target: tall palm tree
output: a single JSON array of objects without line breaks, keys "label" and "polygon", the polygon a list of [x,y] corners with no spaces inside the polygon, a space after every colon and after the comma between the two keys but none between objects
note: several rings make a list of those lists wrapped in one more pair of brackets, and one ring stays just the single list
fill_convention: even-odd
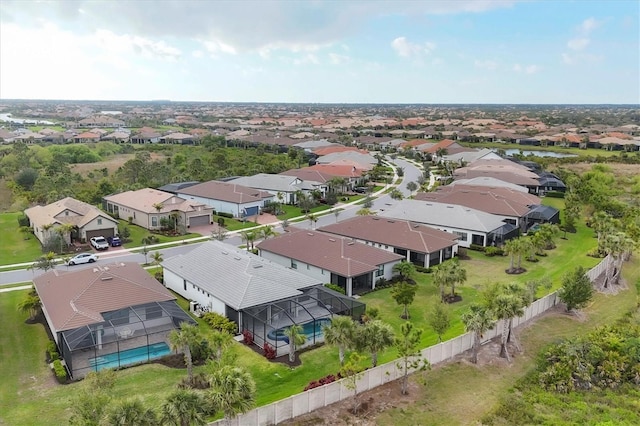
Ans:
[{"label": "tall palm tree", "polygon": [[152,257],[153,263],[155,266],[159,266],[163,261],[163,255],[161,252],[157,251],[153,253]]},{"label": "tall palm tree", "polygon": [[75,229],[75,225],[68,223],[63,223],[56,228],[56,232],[60,235],[61,240],[60,245],[61,243],[60,252],[64,251],[64,244],[68,242],[70,245],[71,241],[71,232]]},{"label": "tall palm tree", "polygon": [[41,307],[41,301],[38,295],[35,290],[31,290],[28,294],[17,306],[19,311],[29,314],[29,319],[35,318],[39,311]]},{"label": "tall palm tree", "polygon": [[467,311],[463,312],[461,319],[465,326],[465,331],[473,333],[473,347],[472,362],[477,364],[478,350],[484,333],[490,329],[496,324],[490,311],[485,307],[475,303],[470,305]]},{"label": "tall palm tree", "polygon": [[503,325],[501,340],[501,347],[499,356],[505,358],[510,362],[510,357],[507,346],[510,330],[510,324],[514,317],[523,315],[524,311],[524,304],[522,299],[518,294],[514,294],[508,287],[502,286],[498,286],[496,291],[489,296],[487,300],[489,310],[492,312],[496,320],[501,320]]},{"label": "tall palm tree", "polygon": [[324,338],[326,343],[338,347],[340,365],[343,366],[345,357],[345,350],[353,345],[354,341],[355,325],[354,321],[350,317],[337,315],[331,319],[331,323],[322,327]]},{"label": "tall palm tree", "polygon": [[416,270],[415,265],[414,267],[413,263],[403,260],[393,266],[393,271],[398,273],[402,281],[406,281],[411,280],[415,276]]},{"label": "tall palm tree", "polygon": [[156,414],[152,409],[145,407],[141,400],[137,398],[135,399],[122,401],[118,403],[112,408],[107,416],[107,421],[109,425],[118,426],[154,426],[158,424],[158,420]]},{"label": "tall palm tree", "polygon": [[210,373],[210,381],[211,387],[207,394],[207,398],[216,411],[222,411],[225,419],[229,420],[240,414],[248,411],[255,406],[255,396],[256,388],[255,383],[250,373],[239,367],[226,365],[213,371]]},{"label": "tall palm tree", "polygon": [[172,350],[183,352],[189,381],[191,383],[193,379],[193,364],[192,360],[191,347],[195,346],[200,340],[200,331],[197,326],[189,323],[184,322],[179,326],[182,328],[172,330],[168,336],[169,343]]},{"label": "tall palm tree", "polygon": [[302,326],[297,324],[293,324],[285,330],[285,334],[289,340],[289,362],[295,362],[295,355],[297,347],[304,344],[307,338],[306,334],[304,334]]},{"label": "tall palm tree", "polygon": [[256,240],[257,236],[255,232],[256,231],[241,231],[240,235],[243,241],[246,242],[246,250],[249,251],[254,249],[254,241]]},{"label": "tall palm tree", "polygon": [[372,367],[376,367],[378,360],[378,353],[388,347],[392,346],[395,341],[395,337],[393,329],[390,325],[379,320],[372,320],[367,322],[358,329],[357,338],[359,349],[370,352],[371,353]]},{"label": "tall palm tree", "polygon": [[506,241],[503,247],[504,252],[510,255],[510,264],[509,271],[515,271],[515,259],[519,252],[521,248],[517,237]]},{"label": "tall palm tree", "polygon": [[46,272],[50,270],[55,268],[56,261],[54,252],[51,251],[44,254],[35,261],[32,265],[27,268],[30,269],[40,269]]},{"label": "tall palm tree", "polygon": [[259,229],[260,236],[263,240],[267,240],[270,237],[277,235],[274,229],[274,225],[265,225],[265,226]]},{"label": "tall palm tree", "polygon": [[455,287],[457,283],[461,285],[466,281],[467,277],[466,269],[461,266],[458,258],[454,258],[446,262],[446,269],[450,277],[449,282],[451,289],[451,296],[455,298]]},{"label": "tall palm tree", "polygon": [[206,413],[204,408],[206,405],[204,398],[197,392],[192,390],[178,389],[169,395],[167,399],[162,406],[162,424],[173,426],[207,426]]}]

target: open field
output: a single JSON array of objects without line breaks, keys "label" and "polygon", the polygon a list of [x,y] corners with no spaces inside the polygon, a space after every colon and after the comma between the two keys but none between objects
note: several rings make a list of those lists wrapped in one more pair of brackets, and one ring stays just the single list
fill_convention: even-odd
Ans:
[{"label": "open field", "polygon": [[[90,172],[106,168],[110,175],[117,171],[125,162],[134,158],[136,154],[117,154],[106,160],[93,163],[81,163],[69,165],[72,172],[82,174],[80,175],[85,175]],[[151,152],[151,161],[163,160],[166,157],[162,154]]]},{"label": "open field", "polygon": [[42,254],[40,243],[34,235],[30,233],[25,234],[19,231],[19,227],[17,219],[22,213],[6,213],[0,215],[0,235],[2,235],[2,244],[0,244],[0,264],[3,265],[18,263],[30,262],[35,260]]}]

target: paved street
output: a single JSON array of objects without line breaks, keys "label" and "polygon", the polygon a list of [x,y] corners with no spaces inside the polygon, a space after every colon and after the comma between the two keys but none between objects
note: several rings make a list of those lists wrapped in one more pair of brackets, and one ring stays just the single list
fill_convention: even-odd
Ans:
[{"label": "paved street", "polygon": [[[68,270],[76,270],[93,267],[97,265],[104,265],[118,261],[144,263],[145,259],[143,254],[130,252],[126,249],[112,249],[106,252],[98,253],[98,263],[71,266],[57,265],[57,269]],[[353,205],[338,206],[341,210],[337,216],[332,212],[319,217],[317,222],[313,225],[307,220],[290,225],[307,229],[314,229],[341,221],[355,216],[357,211],[363,207],[357,204]],[[30,270],[24,269],[0,272],[0,287],[12,284],[29,282],[35,277],[45,273],[41,270]],[[405,197],[410,195],[410,191],[406,188],[406,184],[411,181],[416,182],[422,173],[421,169],[412,163],[398,157],[394,162],[395,166],[404,168],[404,177],[398,187]],[[164,259],[189,252],[202,243],[192,242],[188,244],[165,248],[161,245],[149,246],[149,259],[153,252],[158,251],[163,254]],[[387,194],[381,194],[375,199],[372,210],[384,210],[396,202]],[[244,243],[236,230],[224,242],[237,246]],[[275,225],[277,233],[283,232],[281,225],[279,223]],[[210,236],[206,235],[198,240],[206,241]]]}]

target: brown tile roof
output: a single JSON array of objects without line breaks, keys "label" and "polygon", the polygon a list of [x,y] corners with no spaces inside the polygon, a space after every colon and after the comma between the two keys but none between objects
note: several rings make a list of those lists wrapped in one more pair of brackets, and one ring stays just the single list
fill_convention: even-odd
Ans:
[{"label": "brown tile roof", "polygon": [[513,191],[518,200],[508,196],[507,192],[498,190],[486,191],[480,191],[475,188],[479,187],[465,187],[462,185],[456,185],[447,190],[424,193],[422,192],[416,194],[414,199],[424,201],[432,201],[463,206],[493,214],[506,216],[519,217],[525,216],[530,210],[529,205],[541,204],[539,199],[537,203],[531,204],[521,203],[523,197],[519,197],[520,192]]},{"label": "brown tile roof", "polygon": [[244,204],[254,202],[273,197],[271,193],[240,185],[212,180],[210,181],[188,187],[179,191],[183,194],[224,201],[240,204]]},{"label": "brown tile roof", "polygon": [[459,168],[454,171],[454,179],[469,179],[479,177],[491,177],[519,185],[534,186],[539,186],[538,175],[530,171],[527,167],[505,159],[482,159],[477,160],[465,167]]},{"label": "brown tile roof", "polygon": [[309,170],[317,171],[329,176],[334,177],[360,177],[364,174],[364,170],[354,165],[334,164],[317,164],[304,169]]},{"label": "brown tile roof", "polygon": [[351,239],[339,237],[316,231],[307,231],[294,227],[290,227],[288,232],[267,240],[262,241],[257,247],[261,250],[267,251],[324,269],[345,277],[353,277],[377,270],[377,266],[402,259],[402,256],[383,250],[352,241]]},{"label": "brown tile roof", "polygon": [[154,278],[138,264],[129,262],[113,264],[73,271],[67,271],[55,269],[33,279],[34,285],[53,326],[58,331],[69,330],[82,326],[102,322],[102,313],[151,302],[175,300],[174,296]]},{"label": "brown tile roof", "polygon": [[174,211],[179,211],[186,212],[195,211],[199,209],[212,210],[212,208],[200,203],[178,197],[171,193],[166,192],[150,188],[145,188],[135,191],[129,191],[104,197],[107,201],[131,208],[146,213],[154,213],[158,212],[153,205],[162,204],[162,208],[158,213],[168,213]]},{"label": "brown tile roof", "polygon": [[[97,217],[101,217],[106,219],[117,225],[117,221],[96,207],[70,197],[65,198],[45,206],[35,206],[25,210],[25,213],[29,218],[32,224],[40,227],[47,224],[58,224],[69,223],[79,227],[83,226]],[[66,209],[77,214],[68,216],[61,215]]]},{"label": "brown tile roof", "polygon": [[319,231],[382,244],[423,253],[432,253],[457,244],[458,237],[453,234],[424,225],[402,220],[387,219],[374,216],[359,216],[320,228]]},{"label": "brown tile roof", "polygon": [[353,151],[362,153],[366,154],[370,153],[368,151],[359,149],[357,147],[353,147],[339,146],[334,145],[334,146],[321,147],[313,151],[316,155],[321,156],[331,154],[337,152]]}]

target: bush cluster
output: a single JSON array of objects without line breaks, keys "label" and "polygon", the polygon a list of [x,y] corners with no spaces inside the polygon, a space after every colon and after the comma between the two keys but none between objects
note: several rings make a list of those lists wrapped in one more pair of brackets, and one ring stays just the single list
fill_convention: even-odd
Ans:
[{"label": "bush cluster", "polygon": [[424,273],[430,273],[432,272],[431,268],[421,266],[417,265],[415,265],[415,268],[417,272]]},{"label": "bush cluster", "polygon": [[67,378],[67,373],[65,368],[62,364],[62,362],[58,359],[56,359],[53,363],[53,370],[56,377],[59,383],[63,383],[66,382]]},{"label": "bush cluster", "polygon": [[277,354],[276,350],[269,343],[265,342],[263,348],[263,350],[265,358],[270,360],[276,358],[276,354]]},{"label": "bush cluster", "polygon": [[553,198],[563,198],[565,197],[565,193],[560,191],[549,191],[544,194],[548,197]]},{"label": "bush cluster", "polygon": [[228,218],[232,219],[233,218],[233,214],[225,212],[217,212],[217,216],[223,217],[224,218]]},{"label": "bush cluster", "polygon": [[48,362],[52,362],[60,359],[59,354],[57,348],[57,347],[54,341],[49,341],[46,349]]},{"label": "bush cluster", "polygon": [[243,339],[243,343],[247,345],[249,345],[253,344],[254,340],[253,334],[248,330],[244,330],[242,331]]},{"label": "bush cluster", "polygon": [[332,383],[342,378],[340,374],[340,373],[336,374],[338,375],[330,374],[318,380],[311,381],[303,390],[306,391],[331,383]]},{"label": "bush cluster", "polygon": [[340,293],[342,294],[346,294],[345,290],[340,286],[336,284],[327,283],[327,284],[323,285],[327,288]]},{"label": "bush cluster", "polygon": [[485,255],[486,256],[490,257],[499,256],[503,256],[504,254],[504,250],[500,248],[491,246],[490,247],[486,247],[484,251]]},{"label": "bush cluster", "polygon": [[217,313],[213,312],[208,312],[203,314],[201,318],[212,328],[217,331],[226,332],[232,335],[236,334],[237,327],[236,323],[230,320],[226,317]]}]

